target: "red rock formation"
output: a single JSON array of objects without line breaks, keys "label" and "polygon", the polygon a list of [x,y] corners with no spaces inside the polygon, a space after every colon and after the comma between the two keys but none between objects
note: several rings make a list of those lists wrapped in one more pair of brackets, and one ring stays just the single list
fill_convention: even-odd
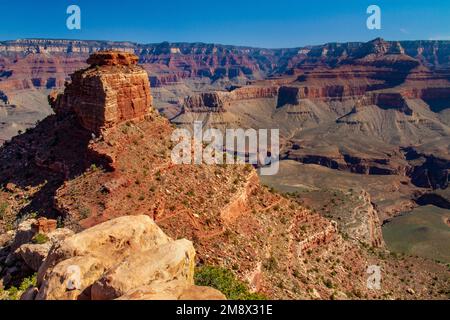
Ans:
[{"label": "red rock formation", "polygon": [[43,233],[41,234],[49,233],[57,229],[57,221],[52,219],[48,219],[43,217],[38,219],[37,220],[37,221],[31,225],[31,230],[35,233]]},{"label": "red rock formation", "polygon": [[139,59],[136,55],[129,53],[122,52],[106,51],[101,51],[91,56],[86,62],[92,66],[103,66],[105,65],[110,66],[123,65],[125,66],[136,65]]},{"label": "red rock formation", "polygon": [[72,75],[72,82],[67,84],[63,95],[57,97],[51,96],[49,100],[57,114],[64,114],[73,111],[79,119],[81,125],[86,129],[96,133],[128,120],[143,118],[149,112],[152,101],[148,76],[144,69],[136,65],[138,59],[136,55],[116,52],[100,52],[91,56],[88,61],[92,66],[87,69],[78,71]]}]

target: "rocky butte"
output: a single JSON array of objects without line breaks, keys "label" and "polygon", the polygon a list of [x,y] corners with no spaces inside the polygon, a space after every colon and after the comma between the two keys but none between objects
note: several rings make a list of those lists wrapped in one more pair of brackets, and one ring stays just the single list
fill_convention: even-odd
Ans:
[{"label": "rocky butte", "polygon": [[[194,267],[226,271],[238,279],[250,293],[244,297],[267,297],[277,299],[348,299],[443,298],[448,287],[447,266],[419,258],[389,255],[380,238],[379,225],[369,199],[361,198],[369,221],[357,221],[359,226],[341,224],[308,209],[293,197],[280,194],[262,185],[253,167],[244,165],[174,165],[170,158],[172,125],[153,108],[146,72],[136,64],[137,58],[127,53],[111,51],[93,54],[89,60],[90,66],[73,74],[63,93],[49,97],[56,112],[0,148],[0,205],[2,216],[0,223],[0,278],[2,288],[7,290],[37,272],[37,281],[23,291],[23,299],[168,299],[225,298],[219,291],[196,284]],[[374,291],[367,288],[367,268],[376,264],[384,270],[382,291]],[[265,95],[274,99],[272,90],[240,90],[241,96]],[[202,108],[210,104],[210,97],[203,96],[198,102]],[[58,228],[53,228],[55,223],[36,218],[59,219]],[[357,211],[351,213],[351,219],[359,215]],[[350,238],[344,234],[356,230]],[[211,278],[207,285],[216,283]]]},{"label": "rocky butte", "polygon": [[75,72],[71,77],[72,81],[67,85],[63,94],[50,97],[50,103],[57,114],[76,113],[80,123],[85,129],[97,133],[104,129],[109,128],[128,120],[137,120],[142,119],[149,113],[149,107],[152,103],[152,98],[150,94],[150,86],[147,73],[143,68],[137,65],[138,59],[133,53],[111,52],[100,52],[90,57],[87,61],[90,65],[89,68]]}]

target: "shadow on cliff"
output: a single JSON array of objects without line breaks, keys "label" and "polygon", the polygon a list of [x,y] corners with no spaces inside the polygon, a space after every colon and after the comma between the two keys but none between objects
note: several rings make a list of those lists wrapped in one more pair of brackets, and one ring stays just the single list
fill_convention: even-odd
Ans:
[{"label": "shadow on cliff", "polygon": [[52,115],[40,122],[33,128],[28,130],[24,133],[13,138],[0,147],[0,185],[12,192],[16,200],[25,204],[20,209],[17,219],[32,213],[36,213],[41,216],[56,217],[60,214],[53,207],[54,199],[56,192],[65,182],[82,174],[94,164],[107,170],[111,170],[108,159],[104,156],[93,151],[88,147],[93,135],[80,126],[74,115],[67,115],[63,118]]}]

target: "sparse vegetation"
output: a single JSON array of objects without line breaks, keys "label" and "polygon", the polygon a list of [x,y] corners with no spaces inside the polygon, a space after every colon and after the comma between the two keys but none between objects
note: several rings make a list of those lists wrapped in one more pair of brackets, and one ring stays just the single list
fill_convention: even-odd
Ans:
[{"label": "sparse vegetation", "polygon": [[326,287],[330,289],[334,287],[332,281],[329,279],[324,279],[323,282]]},{"label": "sparse vegetation", "polygon": [[0,203],[0,219],[3,219],[6,214],[8,207],[8,203],[4,202],[5,203]]},{"label": "sparse vegetation", "polygon": [[266,263],[265,261],[264,266],[268,271],[272,271],[276,269],[278,264],[275,257],[274,258],[273,256],[266,260]]},{"label": "sparse vegetation", "polygon": [[39,233],[35,235],[32,240],[32,243],[37,244],[43,244],[49,241],[49,238],[44,234]]},{"label": "sparse vegetation", "polygon": [[91,210],[89,208],[85,207],[80,207],[79,210],[80,215],[81,219],[85,219],[91,215]]},{"label": "sparse vegetation", "polygon": [[248,288],[243,282],[239,281],[231,271],[224,268],[211,266],[203,266],[196,269],[195,280],[196,285],[212,287],[222,292],[229,300],[265,300],[266,298],[264,295],[256,293],[251,293]]},{"label": "sparse vegetation", "polygon": [[17,287],[13,286],[8,289],[0,289],[0,300],[19,300],[21,295],[25,291],[30,287],[36,286],[37,282],[37,275],[35,274],[31,276],[23,279],[19,287]]}]

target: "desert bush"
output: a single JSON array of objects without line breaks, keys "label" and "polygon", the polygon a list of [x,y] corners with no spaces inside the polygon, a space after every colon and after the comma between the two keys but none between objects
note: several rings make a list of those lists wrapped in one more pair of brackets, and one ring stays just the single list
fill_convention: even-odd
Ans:
[{"label": "desert bush", "polygon": [[276,269],[278,265],[276,258],[272,256],[273,257],[271,257],[265,261],[264,266],[267,270],[272,271]]},{"label": "desert bush", "polygon": [[37,278],[36,274],[35,274],[31,276],[23,279],[21,283],[18,287],[13,286],[7,289],[0,289],[0,300],[19,300],[21,295],[25,291],[30,287],[36,286],[37,282]]},{"label": "desert bush", "polygon": [[246,285],[242,282],[238,280],[230,270],[221,267],[207,266],[203,266],[196,269],[195,280],[196,285],[203,286],[210,286],[222,292],[229,300],[265,300],[266,298],[264,295],[256,293],[251,293]]},{"label": "desert bush", "polygon": [[49,238],[44,234],[39,233],[35,235],[32,240],[32,243],[37,244],[43,244],[49,241]]},{"label": "desert bush", "polygon": [[7,212],[8,206],[8,204],[6,203],[0,203],[0,219],[3,219]]}]

